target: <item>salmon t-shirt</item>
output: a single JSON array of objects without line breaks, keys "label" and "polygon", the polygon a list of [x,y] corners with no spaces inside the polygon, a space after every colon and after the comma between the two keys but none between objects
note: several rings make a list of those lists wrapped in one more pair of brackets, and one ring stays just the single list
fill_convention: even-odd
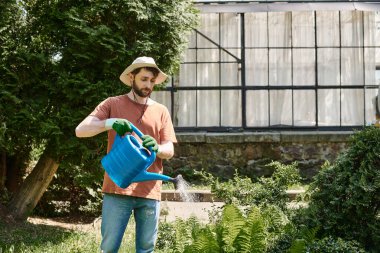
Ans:
[{"label": "salmon t-shirt", "polygon": [[[155,102],[153,104],[147,105],[140,104],[131,99],[126,95],[122,95],[108,98],[99,104],[90,115],[103,120],[110,118],[121,118],[126,119],[138,128],[143,134],[152,136],[159,144],[166,141],[177,142],[171,118],[168,109],[162,104]],[[125,189],[118,187],[105,172],[102,190],[105,193],[119,194],[152,199],[161,200],[161,189],[162,181],[156,180],[133,183]],[[149,172],[159,173],[162,174],[163,170],[162,160],[157,156],[155,161],[148,169]],[[113,129],[108,131],[108,138],[107,153],[110,151],[113,144],[116,133]],[[138,121],[146,105],[146,108],[141,121]],[[141,141],[134,133],[133,134],[136,138]]]}]

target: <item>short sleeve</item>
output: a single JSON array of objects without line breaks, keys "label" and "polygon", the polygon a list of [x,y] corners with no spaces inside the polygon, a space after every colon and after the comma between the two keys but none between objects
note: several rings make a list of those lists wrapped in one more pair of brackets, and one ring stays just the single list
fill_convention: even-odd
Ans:
[{"label": "short sleeve", "polygon": [[174,127],[169,113],[166,107],[163,114],[162,123],[162,127],[160,133],[160,138],[161,142],[170,141],[174,143],[178,142],[177,141],[175,134]]},{"label": "short sleeve", "polygon": [[89,114],[92,116],[94,116],[101,120],[104,120],[110,118],[111,106],[112,101],[111,99],[113,98],[107,98],[107,99],[101,102],[94,110],[94,111]]}]

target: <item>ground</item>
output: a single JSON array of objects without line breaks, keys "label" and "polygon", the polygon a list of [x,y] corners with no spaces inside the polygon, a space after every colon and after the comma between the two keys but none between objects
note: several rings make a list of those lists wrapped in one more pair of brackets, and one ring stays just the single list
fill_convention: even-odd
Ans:
[{"label": "ground", "polygon": [[[161,201],[161,220],[170,222],[178,218],[186,219],[192,216],[196,216],[199,220],[205,223],[209,221],[209,211],[212,211],[214,208],[222,206],[224,204],[221,202],[188,202],[166,201]],[[95,229],[100,229],[101,218],[90,218],[72,217],[54,218],[29,217],[28,221],[34,224],[40,224],[58,227],[61,227],[67,229],[79,231],[87,231]]]}]

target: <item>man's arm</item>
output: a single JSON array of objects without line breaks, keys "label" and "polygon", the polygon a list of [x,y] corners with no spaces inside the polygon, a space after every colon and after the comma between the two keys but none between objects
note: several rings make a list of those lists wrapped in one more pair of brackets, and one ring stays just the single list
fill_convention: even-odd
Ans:
[{"label": "man's arm", "polygon": [[77,137],[91,137],[96,135],[107,130],[108,130],[105,126],[106,120],[101,120],[98,118],[92,115],[88,116],[76,127],[75,132]]},{"label": "man's arm", "polygon": [[170,141],[166,141],[166,142],[159,144],[158,153],[157,151],[157,156],[162,159],[169,159],[173,157],[174,153],[174,146],[172,142]]}]

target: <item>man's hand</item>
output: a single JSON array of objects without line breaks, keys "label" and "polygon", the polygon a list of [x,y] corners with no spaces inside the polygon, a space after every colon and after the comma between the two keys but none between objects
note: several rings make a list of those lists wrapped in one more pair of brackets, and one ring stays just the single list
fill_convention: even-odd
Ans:
[{"label": "man's hand", "polygon": [[126,133],[129,132],[133,132],[132,128],[128,120],[124,119],[117,119],[111,118],[113,119],[107,119],[105,125],[106,129],[110,129],[111,128],[115,130],[118,135],[122,136]]},{"label": "man's hand", "polygon": [[151,136],[147,135],[143,135],[141,138],[143,141],[142,145],[146,148],[152,147],[152,151],[157,152],[158,150],[158,144],[156,140]]}]

